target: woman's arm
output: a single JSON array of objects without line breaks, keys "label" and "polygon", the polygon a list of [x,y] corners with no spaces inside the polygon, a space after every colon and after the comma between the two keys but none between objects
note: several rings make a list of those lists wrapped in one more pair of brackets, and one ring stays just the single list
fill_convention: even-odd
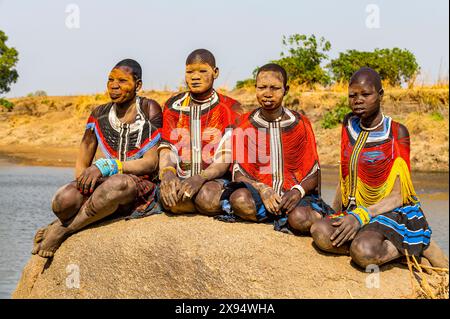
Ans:
[{"label": "woman's arm", "polygon": [[164,205],[168,207],[172,207],[176,205],[179,199],[178,195],[178,191],[180,188],[181,182],[177,175],[176,170],[176,163],[171,159],[173,155],[172,150],[167,148],[162,148],[159,153],[159,177],[161,181],[160,188],[161,192],[161,198]]},{"label": "woman's arm", "polygon": [[368,207],[367,208],[369,213],[372,217],[381,214],[392,211],[394,209],[403,206],[403,200],[401,190],[401,185],[398,175],[395,181],[394,186],[390,194],[381,200],[377,203]]},{"label": "woman's arm", "polygon": [[157,152],[158,145],[155,145],[147,151],[141,159],[134,160],[128,161],[123,162],[123,173],[127,174],[142,175],[148,175],[154,172],[158,167],[158,150]]},{"label": "woman's arm", "polygon": [[342,210],[342,197],[340,181],[337,186],[333,202],[332,203],[332,207],[335,212],[338,212]]},{"label": "woman's arm", "polygon": [[90,129],[86,129],[86,130],[82,139],[76,161],[75,168],[75,178],[77,179],[83,172],[87,168],[91,165],[95,155],[97,149],[98,143],[96,136],[94,131]]}]

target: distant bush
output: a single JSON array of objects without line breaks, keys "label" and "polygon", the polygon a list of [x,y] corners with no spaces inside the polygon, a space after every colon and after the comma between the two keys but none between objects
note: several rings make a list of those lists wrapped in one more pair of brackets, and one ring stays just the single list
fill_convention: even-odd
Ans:
[{"label": "distant bush", "polygon": [[254,87],[256,83],[256,80],[252,78],[251,78],[240,81],[237,81],[235,87],[237,89],[252,87]]},{"label": "distant bush", "polygon": [[324,38],[316,39],[315,34],[308,36],[299,34],[295,34],[288,37],[284,36],[282,42],[287,51],[281,53],[281,58],[278,60],[272,61],[279,64],[285,68],[289,76],[290,81],[296,84],[301,85],[313,86],[316,82],[323,85],[329,84],[330,78],[326,71],[321,67],[321,63],[328,58],[326,52],[330,51],[332,45]]},{"label": "distant bush", "polygon": [[336,106],[331,110],[326,113],[325,114],[321,122],[321,127],[325,129],[329,129],[333,128],[342,123],[346,115],[351,112],[351,110],[349,106],[347,97],[342,97]]},{"label": "distant bush", "polygon": [[[282,43],[287,51],[280,53],[281,59],[269,61],[278,64],[285,68],[289,78],[290,83],[312,87],[317,83],[325,85],[330,83],[330,77],[327,72],[321,67],[321,63],[329,57],[324,53],[331,49],[331,44],[322,37],[318,40],[314,34],[309,36],[300,34],[294,34],[287,37],[283,35]],[[258,68],[253,71],[253,78],[248,79],[241,81],[237,81],[235,87],[238,89],[255,85],[255,80]]]},{"label": "distant bush", "polygon": [[420,69],[420,68],[413,53],[405,49],[394,48],[392,49],[376,49],[372,52],[368,52],[353,50],[348,50],[343,53],[339,53],[339,57],[331,61],[328,67],[333,75],[334,81],[348,81],[354,72],[364,66],[372,68],[379,73],[381,78],[392,86],[399,86],[403,83],[408,83],[414,81]]},{"label": "distant bush", "polygon": [[[290,83],[311,89],[317,85],[326,86],[333,83],[345,87],[354,72],[363,67],[368,67],[372,68],[379,73],[383,82],[395,88],[404,84],[412,85],[419,73],[420,68],[413,53],[406,49],[394,48],[375,49],[374,51],[365,51],[349,50],[339,53],[339,57],[330,61],[327,53],[331,48],[331,43],[322,37],[318,39],[314,34],[308,36],[300,34],[294,34],[287,37],[283,35],[282,42],[284,48],[280,59],[270,61],[279,64],[285,68],[289,76]],[[236,88],[241,88],[253,85],[255,76],[256,69],[253,73],[253,79],[248,79],[236,82]]]},{"label": "distant bush", "polygon": [[14,109],[14,104],[11,102],[5,99],[1,98],[0,99],[0,106],[1,106],[7,109],[8,111],[12,111],[13,107]]},{"label": "distant bush", "polygon": [[42,90],[39,90],[32,93],[27,94],[27,97],[46,97],[47,95],[47,93],[46,92]]}]

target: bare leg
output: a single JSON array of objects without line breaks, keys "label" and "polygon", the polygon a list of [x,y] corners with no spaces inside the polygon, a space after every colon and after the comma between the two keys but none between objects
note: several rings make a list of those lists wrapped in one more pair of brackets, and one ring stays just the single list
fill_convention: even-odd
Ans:
[{"label": "bare leg", "polygon": [[230,197],[230,204],[235,215],[236,215],[244,220],[256,222],[258,221],[256,215],[256,205],[252,196],[249,190],[245,188],[240,188],[233,192]]},{"label": "bare leg", "polygon": [[312,225],[316,222],[322,219],[322,215],[315,211],[311,207],[307,206],[298,206],[288,214],[288,222],[291,228],[298,231],[302,233],[309,233]]},{"label": "bare leg", "polygon": [[211,181],[204,184],[198,193],[195,199],[195,206],[198,212],[205,215],[212,216],[220,214],[222,210],[220,203],[220,199],[223,189],[223,183],[217,182],[215,181]]},{"label": "bare leg", "polygon": [[[65,224],[71,220],[80,209],[87,199],[88,197],[81,194],[76,187],[76,182],[72,182],[65,185],[58,189],[54,196],[52,200],[52,209],[54,213],[62,224]],[[32,254],[37,254],[40,248],[39,244],[44,238],[46,234],[48,227],[49,226],[58,222],[57,219],[50,224],[46,226],[39,229],[36,233],[34,239]]]},{"label": "bare leg", "polygon": [[84,196],[76,187],[76,183],[72,182],[61,187],[55,194],[52,201],[52,209],[55,214],[61,221],[64,224],[71,220],[77,213],[88,198],[88,196]]},{"label": "bare leg", "polygon": [[335,232],[336,227],[331,224],[334,220],[327,218],[318,221],[313,224],[310,229],[311,234],[313,238],[314,242],[318,248],[324,251],[337,254],[349,254],[349,248],[350,244],[346,243],[339,247],[335,247],[330,239],[331,235]]},{"label": "bare leg", "polygon": [[393,243],[386,239],[386,237],[378,232],[370,230],[366,230],[362,229],[356,236],[351,245],[350,250],[350,254],[353,261],[361,267],[365,268],[369,265],[375,265],[379,266],[402,256],[402,255],[394,245]]},{"label": "bare leg", "polygon": [[429,246],[423,251],[422,255],[430,262],[433,267],[444,268],[448,268],[449,266],[449,262],[448,258],[444,253],[442,250],[434,240],[431,240]]},{"label": "bare leg", "polygon": [[127,205],[135,200],[136,192],[136,185],[132,178],[126,175],[114,175],[108,179],[96,189],[89,199],[85,203],[71,221],[65,226],[59,221],[48,228],[47,233],[44,239],[40,244],[39,255],[43,257],[52,257],[54,253],[65,239],[72,234],[80,230],[90,224],[100,220],[113,213],[122,205]]}]

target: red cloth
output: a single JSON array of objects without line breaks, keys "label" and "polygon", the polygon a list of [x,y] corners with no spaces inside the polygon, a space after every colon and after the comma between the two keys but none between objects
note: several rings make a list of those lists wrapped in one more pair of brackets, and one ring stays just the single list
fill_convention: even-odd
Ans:
[{"label": "red cloth", "polygon": [[[284,173],[283,173],[284,179],[282,189],[284,192],[288,191],[295,185],[300,184],[305,177],[311,172],[316,164],[319,165],[316,143],[314,133],[310,121],[303,115],[291,110],[289,111],[296,119],[288,126],[280,129],[281,133],[282,153]],[[269,129],[262,127],[253,119],[257,110],[243,116],[242,121],[233,134],[233,159],[240,167],[248,177],[272,187],[272,173],[271,164],[267,161],[270,157],[270,136]]]},{"label": "red cloth", "polygon": [[[206,169],[211,164],[214,153],[219,143],[227,128],[232,128],[240,117],[238,110],[240,106],[239,102],[227,96],[217,93],[219,100],[203,113],[200,118],[201,124],[202,146],[202,169]],[[181,98],[186,93],[182,93],[171,98],[166,102],[163,114],[162,144],[169,144],[173,146],[177,149],[178,153],[183,162],[190,162],[190,120],[189,113],[180,111],[173,108],[173,103]]]}]

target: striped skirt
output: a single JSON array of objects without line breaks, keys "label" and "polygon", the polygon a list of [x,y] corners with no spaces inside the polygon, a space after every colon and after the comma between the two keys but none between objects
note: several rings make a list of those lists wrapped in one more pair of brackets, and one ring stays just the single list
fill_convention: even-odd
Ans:
[{"label": "striped skirt", "polygon": [[420,203],[419,204],[400,207],[393,210],[393,211],[375,216],[363,229],[376,231],[384,235],[387,239],[393,243],[400,252],[404,254],[405,248],[408,252],[409,255],[420,256],[423,250],[427,248],[430,243],[431,235],[432,232],[422,211]]}]

